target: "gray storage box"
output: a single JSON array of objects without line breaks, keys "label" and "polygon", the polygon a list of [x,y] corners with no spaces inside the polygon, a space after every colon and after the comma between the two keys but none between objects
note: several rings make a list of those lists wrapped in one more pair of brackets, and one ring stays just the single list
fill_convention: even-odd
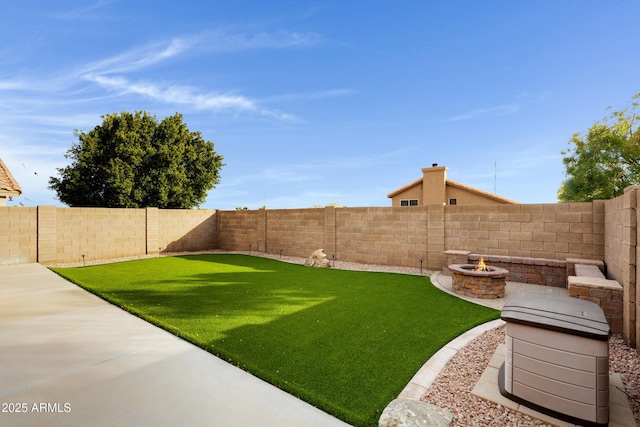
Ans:
[{"label": "gray storage box", "polygon": [[607,425],[609,416],[609,385],[608,368],[609,356],[608,341],[610,329],[602,310],[596,303],[563,296],[538,294],[521,294],[506,302],[503,308],[501,318],[506,321],[506,347],[505,362],[500,374],[500,391],[504,396],[561,419],[586,425]]}]

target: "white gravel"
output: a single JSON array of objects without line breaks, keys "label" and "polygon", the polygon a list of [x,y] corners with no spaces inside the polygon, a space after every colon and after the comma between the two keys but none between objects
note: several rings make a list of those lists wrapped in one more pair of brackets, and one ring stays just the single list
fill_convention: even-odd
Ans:
[{"label": "white gravel", "polygon": [[[454,415],[452,426],[464,427],[471,426],[546,426],[547,424],[497,404],[489,402],[472,395],[471,391],[486,368],[498,345],[504,341],[504,327],[486,332],[459,351],[448,362],[421,400],[449,409]],[[637,424],[640,425],[640,358],[637,351],[628,347],[620,335],[613,335],[609,341],[610,361],[610,371],[621,374],[627,396]],[[422,272],[417,268],[362,264],[336,260],[333,268],[349,270],[391,272],[418,275]],[[160,255],[148,255],[105,260],[98,260],[50,265],[54,267],[72,267],[155,257]],[[245,251],[231,253],[249,254],[303,265],[306,258]],[[164,253],[160,256],[208,253],[230,253],[226,251],[203,251],[197,252]],[[434,272],[424,269],[422,275],[429,276]]]},{"label": "white gravel", "polygon": [[504,341],[504,327],[489,331],[474,340],[453,356],[426,393],[421,400],[451,410],[454,416],[451,426],[544,426],[545,424],[520,413],[484,400],[472,395],[471,391],[486,368],[497,346]]},{"label": "white gravel", "polygon": [[[549,425],[497,404],[483,400],[471,394],[473,388],[486,368],[498,345],[504,342],[505,336],[503,327],[485,333],[471,342],[457,353],[444,368],[421,400],[451,410],[455,416],[451,426],[546,426]],[[621,374],[632,411],[638,425],[640,421],[640,406],[638,402],[640,387],[640,361],[637,351],[625,345],[620,335],[613,335],[609,340],[610,362],[610,371]]]},{"label": "white gravel", "polygon": [[[544,426],[548,425],[523,414],[484,400],[472,395],[471,391],[486,368],[497,346],[504,342],[505,336],[503,327],[485,333],[460,350],[446,365],[425,395],[421,400],[451,410],[455,416],[451,426]],[[613,335],[609,340],[610,360],[610,371],[621,374],[629,401],[636,423],[640,423],[640,406],[638,402],[640,386],[640,361],[637,351],[625,345],[620,335]]]},{"label": "white gravel", "polygon": [[[218,253],[229,253],[250,255],[279,260],[297,264],[304,264],[307,258],[290,256],[252,251],[236,251],[206,250],[208,251],[184,252],[174,252],[151,255],[147,255],[133,256],[109,259],[95,260],[50,264],[47,266],[64,268],[93,265],[134,260],[138,259],[153,258],[168,256],[187,255]],[[421,271],[420,267],[407,267],[365,264],[335,260],[332,264],[333,268],[345,270],[392,272],[405,274],[420,275]],[[423,268],[422,275],[429,276],[434,272]]]}]

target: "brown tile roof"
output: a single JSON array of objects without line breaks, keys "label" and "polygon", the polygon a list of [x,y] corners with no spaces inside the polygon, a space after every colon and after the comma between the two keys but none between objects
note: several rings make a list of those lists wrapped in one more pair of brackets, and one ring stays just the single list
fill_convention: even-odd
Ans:
[{"label": "brown tile roof", "polygon": [[388,198],[391,198],[398,194],[407,190],[413,187],[422,183],[423,182],[423,178],[422,177],[389,193],[387,195]]},{"label": "brown tile roof", "polygon": [[5,164],[0,157],[0,194],[19,195],[22,193],[22,189]]},{"label": "brown tile roof", "polygon": [[481,195],[487,198],[494,199],[494,200],[509,204],[519,204],[519,202],[510,199],[491,193],[457,182],[446,179],[446,184],[450,186],[459,188],[471,192]]}]

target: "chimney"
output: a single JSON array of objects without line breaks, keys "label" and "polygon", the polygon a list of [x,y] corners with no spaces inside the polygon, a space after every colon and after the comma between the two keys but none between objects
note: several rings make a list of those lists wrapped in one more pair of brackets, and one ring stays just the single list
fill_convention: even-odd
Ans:
[{"label": "chimney", "polygon": [[422,185],[423,193],[422,204],[441,204],[446,203],[446,188],[447,172],[448,168],[444,166],[438,166],[434,162],[432,168],[422,168],[423,176],[423,187]]}]

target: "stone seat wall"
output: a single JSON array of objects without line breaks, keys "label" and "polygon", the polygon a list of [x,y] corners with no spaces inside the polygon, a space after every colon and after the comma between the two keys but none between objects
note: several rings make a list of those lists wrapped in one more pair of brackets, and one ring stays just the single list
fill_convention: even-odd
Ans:
[{"label": "stone seat wall", "polygon": [[509,256],[499,256],[484,254],[473,254],[469,251],[448,250],[444,252],[444,263],[442,273],[449,276],[448,265],[455,264],[477,264],[481,257],[489,265],[510,270],[505,280],[510,281],[565,288],[566,286],[566,261],[552,259]]},{"label": "stone seat wall", "polygon": [[567,276],[567,284],[568,294],[573,297],[590,301],[596,303],[602,308],[611,329],[612,333],[621,334],[623,331],[623,288],[621,284],[615,280],[606,279],[604,262],[597,260],[567,259],[568,270],[574,274]]}]

